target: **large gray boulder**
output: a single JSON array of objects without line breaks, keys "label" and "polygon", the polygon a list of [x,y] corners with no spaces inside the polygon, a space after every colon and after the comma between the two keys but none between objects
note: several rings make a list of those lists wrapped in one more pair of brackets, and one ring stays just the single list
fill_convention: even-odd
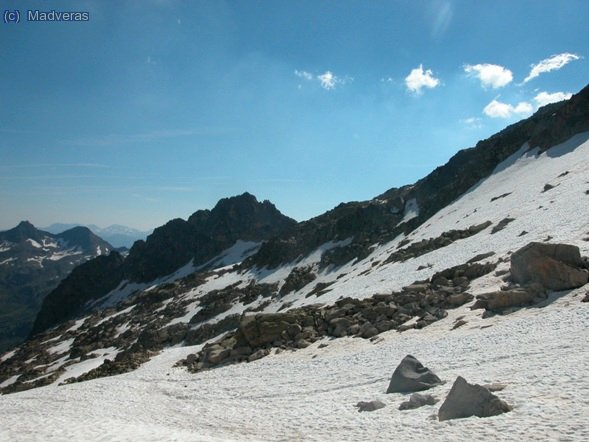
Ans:
[{"label": "large gray boulder", "polygon": [[589,274],[585,268],[585,264],[582,260],[578,246],[563,244],[552,244],[532,242],[515,252],[511,257],[511,276],[514,281],[521,284],[527,284],[533,282],[541,284],[544,288],[557,291],[581,287],[589,281]]},{"label": "large gray boulder", "polygon": [[440,421],[474,416],[481,417],[488,417],[498,415],[512,410],[512,407],[503,401],[483,386],[475,384],[470,384],[463,378],[459,376],[456,380],[438,413],[438,417]]},{"label": "large gray boulder", "polygon": [[397,393],[395,392],[405,393],[426,390],[443,383],[440,378],[427,368],[422,365],[414,356],[407,355],[395,370],[392,376],[386,393]]}]

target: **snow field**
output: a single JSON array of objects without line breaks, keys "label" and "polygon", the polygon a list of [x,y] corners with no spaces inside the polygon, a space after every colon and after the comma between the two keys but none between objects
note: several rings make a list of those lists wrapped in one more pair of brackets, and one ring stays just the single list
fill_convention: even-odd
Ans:
[{"label": "snow field", "polygon": [[[273,355],[252,363],[235,365],[194,374],[172,367],[174,363],[199,347],[168,349],[136,371],[128,374],[60,387],[50,386],[0,397],[0,411],[9,424],[0,428],[0,440],[77,440],[154,441],[163,439],[181,441],[204,440],[274,441],[291,440],[329,441],[386,440],[561,440],[581,441],[589,439],[589,386],[586,381],[584,367],[589,359],[589,334],[585,326],[589,318],[589,305],[579,302],[583,288],[560,297],[554,295],[552,304],[542,308],[522,309],[509,315],[481,320],[479,312],[463,308],[453,311],[447,318],[421,330],[383,333],[378,342],[349,338],[320,341],[328,347],[319,349],[317,343],[307,349]],[[441,403],[402,413],[397,408],[407,395],[385,393],[394,368],[406,354],[413,354],[448,383],[427,391],[443,401],[458,374],[475,383],[502,382],[508,386],[497,395],[515,407],[512,412],[487,419],[473,418],[442,422],[432,419]],[[388,406],[372,413],[359,413],[354,406],[359,400],[382,400]],[[449,331],[456,317],[464,315],[468,322],[465,326]]]}]

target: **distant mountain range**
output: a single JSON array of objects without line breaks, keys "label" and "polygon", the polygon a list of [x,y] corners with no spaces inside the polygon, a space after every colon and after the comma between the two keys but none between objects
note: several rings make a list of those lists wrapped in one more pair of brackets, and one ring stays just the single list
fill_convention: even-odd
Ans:
[{"label": "distant mountain range", "polygon": [[56,234],[37,229],[27,221],[23,221],[14,228],[0,233],[0,351],[22,341],[29,332],[36,314],[45,296],[52,290],[78,265],[100,255],[107,255],[113,250],[113,246],[91,232],[88,228],[77,226]]},{"label": "distant mountain range", "polygon": [[47,227],[42,227],[41,229],[50,233],[56,234],[75,227],[81,226],[86,227],[91,230],[94,234],[102,238],[116,248],[124,247],[130,249],[134,242],[138,240],[144,240],[152,231],[143,231],[122,225],[114,224],[104,228],[102,228],[94,224],[86,225],[76,224],[54,223]]}]

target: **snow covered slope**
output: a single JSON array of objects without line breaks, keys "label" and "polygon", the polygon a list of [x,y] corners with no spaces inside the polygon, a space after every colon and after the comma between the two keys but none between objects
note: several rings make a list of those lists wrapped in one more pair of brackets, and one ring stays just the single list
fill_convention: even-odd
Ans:
[{"label": "snow covered slope", "polygon": [[[174,365],[220,335],[236,327],[243,312],[283,312],[296,307],[319,304],[330,305],[346,297],[361,299],[394,292],[446,269],[473,260],[496,264],[495,270],[471,282],[467,292],[474,295],[500,289],[505,283],[511,254],[530,242],[565,243],[578,246],[583,256],[589,255],[589,132],[582,132],[547,150],[526,143],[488,176],[412,231],[385,242],[374,242],[365,257],[336,265],[323,258],[352,244],[352,238],[328,241],[310,253],[271,269],[251,264],[260,244],[240,242],[211,260],[207,269],[186,266],[175,274],[140,286],[123,285],[101,300],[107,308],[57,326],[0,359],[0,388],[5,393],[41,387],[0,397],[0,412],[7,416],[28,416],[0,429],[0,438],[59,440],[65,437],[94,440],[395,440],[546,439],[587,440],[588,388],[581,368],[589,355],[588,336],[589,303],[580,303],[589,287],[552,294],[541,304],[485,319],[469,303],[448,311],[448,316],[420,330],[381,332],[375,339],[325,338],[297,352],[274,352],[262,359],[192,374]],[[491,418],[440,422],[432,419],[440,405],[404,412],[396,410],[405,396],[384,393],[393,369],[406,354],[413,354],[449,383],[431,390],[442,401],[458,374],[475,383],[499,382],[508,385],[499,395],[515,407],[513,412]],[[358,413],[354,406],[358,401],[380,399],[387,407],[372,413]],[[423,208],[409,201],[402,216],[409,223]],[[454,329],[459,318],[467,324]]]},{"label": "snow covered slope", "polygon": [[[344,338],[317,343],[303,350],[272,355],[256,362],[225,367],[193,375],[172,365],[196,348],[190,347],[168,349],[136,371],[123,375],[58,387],[54,385],[0,397],[0,411],[3,417],[0,441],[106,440],[111,441],[273,441],[296,440],[322,441],[457,440],[558,440],[583,441],[588,439],[589,389],[583,368],[589,358],[589,344],[586,325],[589,320],[589,304],[579,302],[581,289],[556,299],[549,307],[524,309],[509,315],[482,320],[479,313],[456,311],[447,318],[419,331],[385,332],[376,343],[360,339]],[[514,406],[513,412],[485,419],[473,418],[442,422],[432,419],[440,404],[409,411],[396,410],[407,397],[401,394],[384,394],[395,365],[407,354],[414,354],[448,383],[430,390],[433,395],[443,400],[456,376],[461,375],[470,382],[507,384],[498,395]],[[372,413],[357,413],[356,402],[380,399],[387,407]],[[469,325],[450,331],[457,316],[467,314]]]}]

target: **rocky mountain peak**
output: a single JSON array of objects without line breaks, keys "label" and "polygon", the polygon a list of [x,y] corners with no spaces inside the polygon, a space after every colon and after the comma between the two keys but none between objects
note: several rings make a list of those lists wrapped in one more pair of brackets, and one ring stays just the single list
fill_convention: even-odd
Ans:
[{"label": "rocky mountain peak", "polygon": [[258,240],[267,239],[295,225],[297,222],[285,216],[269,201],[259,202],[255,196],[246,192],[237,196],[221,199],[212,210],[201,213],[197,212],[187,220],[201,233],[218,239],[229,238],[238,238],[244,240]]},{"label": "rocky mountain peak", "polygon": [[88,227],[78,226],[65,231],[60,234],[56,235],[56,237],[63,240],[71,247],[79,247],[86,252],[93,253],[100,249],[100,254],[109,252],[112,248],[112,246],[93,233]]},{"label": "rocky mountain peak", "polygon": [[[124,280],[136,282],[148,282],[167,275],[192,262],[196,266],[204,264],[232,246],[239,240],[245,241],[260,242],[282,233],[296,225],[296,221],[284,215],[269,201],[259,202],[256,197],[248,193],[237,196],[223,199],[211,210],[198,210],[186,221],[180,218],[172,220],[152,232],[145,241],[139,240],[134,244],[125,260],[112,257],[109,261],[96,259],[84,265],[83,272],[74,273],[47,296],[39,313],[33,333],[39,332],[51,325],[78,314],[85,304],[79,300],[90,301],[95,300],[105,295]],[[77,228],[67,232],[72,236],[88,235],[86,231]]]},{"label": "rocky mountain peak", "polygon": [[26,220],[20,222],[17,226],[12,229],[8,230],[4,232],[0,232],[0,239],[8,241],[15,243],[19,243],[28,239],[32,239],[36,241],[43,237],[45,232],[38,230],[33,224]]}]

